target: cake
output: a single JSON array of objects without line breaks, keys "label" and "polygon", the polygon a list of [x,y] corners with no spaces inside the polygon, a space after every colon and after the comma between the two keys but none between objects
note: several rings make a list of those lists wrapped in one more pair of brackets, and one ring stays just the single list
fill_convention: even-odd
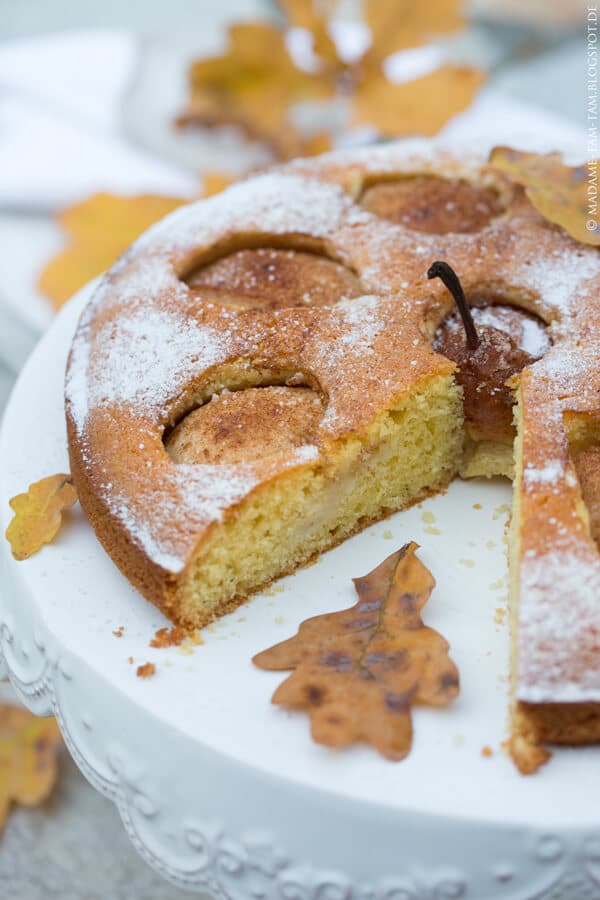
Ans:
[{"label": "cake", "polygon": [[[509,552],[513,646],[514,750],[524,771],[532,764],[528,749],[545,741],[576,744],[600,740],[600,558],[598,553],[600,444],[600,256],[542,218],[516,184],[475,156],[460,156],[421,141],[301,160],[236,185],[218,196],[177,210],[142,236],[101,281],[75,333],[66,376],[66,411],[71,468],[81,503],[103,546],[129,580],[178,625],[200,628],[252,594],[372,522],[444,488],[454,476],[514,474],[514,499]],[[426,274],[435,261],[444,261],[458,275],[478,334],[478,349],[469,346],[446,284]]]}]

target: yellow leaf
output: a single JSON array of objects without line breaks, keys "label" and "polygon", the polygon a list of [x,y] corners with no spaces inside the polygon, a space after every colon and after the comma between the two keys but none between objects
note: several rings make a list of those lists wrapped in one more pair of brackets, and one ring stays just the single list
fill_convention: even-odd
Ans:
[{"label": "yellow leaf", "polygon": [[[490,162],[496,168],[507,174],[511,180],[523,186],[530,201],[545,219],[564,228],[572,237],[583,243],[600,246],[599,215],[597,209],[598,189],[598,174],[600,161],[594,160],[585,165],[572,168],[565,165],[560,153],[540,154],[523,152],[506,147],[496,147],[491,151]],[[591,192],[588,197],[588,187]]]},{"label": "yellow leaf", "polygon": [[400,50],[416,47],[428,42],[436,35],[453,33],[464,26],[462,11],[464,0],[429,0],[425,3],[419,0],[365,0],[364,7],[365,20],[371,32],[372,43],[364,59],[365,66],[372,67],[379,65],[383,59]]},{"label": "yellow leaf", "polygon": [[237,124],[249,135],[268,142],[279,156],[288,157],[296,147],[295,132],[288,117],[289,107],[301,101],[332,96],[332,83],[324,75],[305,72],[297,68],[289,54],[282,32],[269,23],[236,23],[229,28],[229,44],[224,54],[195,62],[190,69],[191,94],[188,109],[181,119],[183,123],[194,122],[208,126]]},{"label": "yellow leaf", "polygon": [[324,132],[317,132],[301,140],[299,147],[299,153],[303,156],[309,156],[318,155],[326,152],[332,149],[331,136]]},{"label": "yellow leaf", "polygon": [[57,777],[56,751],[62,741],[55,718],[37,718],[24,709],[8,705],[0,705],[0,830],[4,824],[12,803],[30,807],[37,806],[49,796]]},{"label": "yellow leaf", "polygon": [[279,0],[279,4],[283,10],[291,26],[308,30],[312,34],[313,42],[312,50],[330,70],[343,70],[345,66],[338,53],[336,45],[328,30],[328,23],[337,5],[336,0]]},{"label": "yellow leaf", "polygon": [[63,512],[76,502],[77,494],[70,475],[66,474],[57,474],[45,478],[31,485],[26,493],[20,494],[10,500],[10,505],[15,514],[6,531],[6,537],[10,544],[14,558],[18,560],[26,559],[38,551],[43,545],[52,541],[61,526]]},{"label": "yellow leaf", "polygon": [[460,66],[446,65],[414,81],[396,84],[389,81],[382,74],[365,80],[357,89],[354,99],[354,124],[373,124],[384,136],[425,135],[435,135],[450,118],[470,105],[476,93],[482,85],[485,77],[484,73],[478,69]]},{"label": "yellow leaf", "polygon": [[86,283],[110,267],[127,247],[149,226],[184,202],[181,198],[152,195],[125,197],[101,192],[69,207],[59,214],[58,220],[67,235],[68,243],[66,249],[52,260],[43,270],[38,281],[39,290],[58,308]]},{"label": "yellow leaf", "polygon": [[203,174],[202,179],[203,193],[203,197],[208,197],[219,193],[231,184],[235,179],[217,172],[208,172]]}]

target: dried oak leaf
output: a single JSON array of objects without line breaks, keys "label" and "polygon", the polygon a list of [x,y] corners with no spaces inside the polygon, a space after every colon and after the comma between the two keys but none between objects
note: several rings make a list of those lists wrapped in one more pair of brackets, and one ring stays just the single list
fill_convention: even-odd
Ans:
[{"label": "dried oak leaf", "polygon": [[273,703],[309,713],[313,740],[326,746],[341,747],[360,741],[367,741],[388,759],[401,760],[410,752],[412,740],[411,706],[417,704],[444,707],[455,698],[459,690],[458,671],[448,655],[449,645],[441,635],[423,624],[420,613],[435,584],[433,576],[414,554],[418,544],[411,542],[389,557],[368,575],[353,580],[360,600],[353,608],[312,618],[302,623],[297,635],[255,656],[253,661],[259,668],[276,671],[294,669],[293,673],[279,686],[272,698]]},{"label": "dried oak leaf", "polygon": [[294,64],[285,42],[284,33],[268,22],[232,24],[228,31],[228,47],[222,55],[195,61],[190,70],[190,101],[187,110],[179,121],[183,124],[190,122],[212,126],[233,124],[242,128],[248,135],[268,142],[280,158],[288,158],[298,147],[299,138],[289,116],[289,108],[300,101],[330,97],[334,88],[330,79],[323,74],[303,71]]},{"label": "dried oak leaf", "polygon": [[51,542],[59,531],[62,521],[63,512],[75,504],[77,498],[77,494],[70,475],[61,473],[47,477],[30,485],[27,492],[17,495],[8,502],[15,514],[4,534],[11,545],[12,554],[16,560],[24,560],[40,550],[43,545]]},{"label": "dried oak leaf", "polygon": [[485,80],[485,74],[479,69],[455,65],[444,65],[432,72],[410,82],[394,83],[387,79],[383,73],[376,74],[362,81],[356,88],[353,103],[353,120],[356,125],[368,124],[377,127],[384,136],[390,137],[416,134],[433,135],[452,117],[469,106]]},{"label": "dried oak leaf", "polygon": [[62,740],[55,718],[39,718],[24,709],[9,705],[0,705],[0,829],[4,824],[12,803],[30,807],[37,806],[49,796],[57,778],[57,750]]},{"label": "dried oak leaf", "polygon": [[58,308],[85,284],[111,266],[121,254],[144,230],[185,201],[179,198],[154,195],[118,196],[107,193],[99,193],[65,209],[58,215],[58,222],[66,234],[68,243],[66,249],[49,262],[40,275],[38,282],[39,289]]},{"label": "dried oak leaf", "polygon": [[[564,228],[572,237],[583,243],[600,246],[600,231],[596,217],[590,216],[589,207],[588,187],[593,183],[597,192],[600,161],[596,160],[572,169],[564,164],[560,153],[539,154],[519,151],[508,147],[498,146],[491,151],[489,161],[494,167],[507,174],[511,180],[523,186],[529,200],[545,219]],[[587,227],[590,222],[593,227]]]}]

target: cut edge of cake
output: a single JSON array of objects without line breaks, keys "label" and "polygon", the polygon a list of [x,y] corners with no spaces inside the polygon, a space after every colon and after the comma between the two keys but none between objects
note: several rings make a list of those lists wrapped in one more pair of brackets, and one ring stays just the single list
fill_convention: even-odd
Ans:
[{"label": "cut edge of cake", "polygon": [[295,468],[260,486],[228,514],[226,520],[203,540],[200,551],[191,561],[165,601],[170,616],[186,626],[199,627],[239,605],[246,598],[283,575],[288,574],[371,523],[408,506],[445,487],[457,473],[462,451],[463,431],[461,390],[451,374],[434,376],[396,406],[379,415],[363,435],[355,435],[324,450],[316,463]]}]

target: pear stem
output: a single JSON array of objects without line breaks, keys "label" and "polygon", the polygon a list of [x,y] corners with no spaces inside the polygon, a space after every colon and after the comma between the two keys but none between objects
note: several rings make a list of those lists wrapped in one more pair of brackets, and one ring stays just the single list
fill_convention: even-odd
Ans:
[{"label": "pear stem", "polygon": [[453,297],[462,319],[466,335],[467,345],[470,350],[476,350],[480,342],[473,318],[460,281],[455,271],[446,261],[433,261],[427,272],[428,279],[440,278]]}]

